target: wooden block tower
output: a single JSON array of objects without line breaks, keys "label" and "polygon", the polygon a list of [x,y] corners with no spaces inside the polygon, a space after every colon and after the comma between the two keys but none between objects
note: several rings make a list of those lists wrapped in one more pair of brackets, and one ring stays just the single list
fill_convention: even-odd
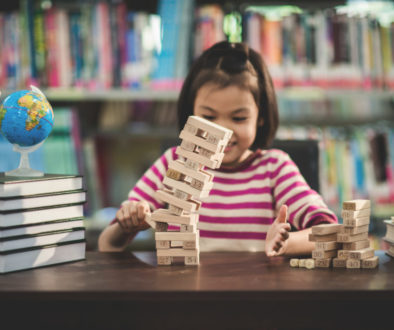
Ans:
[{"label": "wooden block tower", "polygon": [[[168,204],[168,209],[158,209],[145,219],[156,231],[155,235],[158,265],[171,265],[175,257],[183,257],[185,265],[199,265],[199,232],[197,228],[198,220],[198,211],[201,203],[198,199],[207,197],[213,185],[213,175],[203,170],[204,166],[214,169],[219,168],[224,156],[224,150],[232,135],[232,131],[202,118],[195,116],[190,116],[180,134],[182,140],[181,145],[176,148],[176,154],[181,158],[170,162],[163,184],[168,188],[156,191],[155,197]],[[180,226],[179,231],[168,231],[169,223]]]},{"label": "wooden block tower", "polygon": [[340,246],[337,242],[337,233],[340,232],[342,225],[340,224],[320,224],[322,225],[312,226],[312,233],[309,237],[309,240],[315,242],[315,250],[312,251],[312,257],[315,261],[315,267],[320,268],[328,268],[332,263],[332,258],[337,255],[337,251]]},{"label": "wooden block tower", "polygon": [[346,260],[346,268],[373,268],[377,267],[379,260],[377,255],[375,257],[374,250],[370,245],[368,238],[368,234],[371,210],[369,200],[351,200],[343,203],[342,213],[343,223],[344,225],[340,233],[338,234],[337,241],[343,244],[342,250],[338,250],[338,259]]}]

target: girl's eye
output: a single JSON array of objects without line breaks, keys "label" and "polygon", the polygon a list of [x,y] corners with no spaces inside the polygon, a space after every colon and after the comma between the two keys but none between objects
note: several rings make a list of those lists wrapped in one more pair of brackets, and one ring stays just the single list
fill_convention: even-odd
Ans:
[{"label": "girl's eye", "polygon": [[202,117],[207,120],[212,121],[216,118],[213,116],[207,115],[203,115]]},{"label": "girl's eye", "polygon": [[246,117],[233,117],[233,121],[237,122],[241,122],[246,120],[248,118]]}]

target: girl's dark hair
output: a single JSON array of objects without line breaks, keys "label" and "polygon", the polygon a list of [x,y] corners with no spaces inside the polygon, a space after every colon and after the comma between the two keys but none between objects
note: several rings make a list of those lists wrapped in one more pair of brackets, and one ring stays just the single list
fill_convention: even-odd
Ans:
[{"label": "girl's dark hair", "polygon": [[183,84],[178,101],[177,109],[178,115],[178,125],[179,129],[183,128],[189,116],[193,115],[194,103],[198,91],[205,83],[213,83],[223,88],[234,85],[244,89],[250,90],[259,109],[259,119],[263,118],[264,126],[258,126],[255,141],[251,147],[252,149],[263,148],[267,148],[272,141],[276,133],[279,122],[278,110],[276,97],[271,77],[268,71],[267,67],[262,58],[258,53],[243,43],[230,43],[225,40],[214,45],[205,51],[193,64]]}]

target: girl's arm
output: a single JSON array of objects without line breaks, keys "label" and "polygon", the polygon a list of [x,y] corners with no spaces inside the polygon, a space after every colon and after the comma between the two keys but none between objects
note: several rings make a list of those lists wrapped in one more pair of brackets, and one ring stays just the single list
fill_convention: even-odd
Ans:
[{"label": "girl's arm", "polygon": [[116,221],[103,230],[99,238],[98,243],[99,251],[106,252],[115,252],[122,251],[126,248],[128,244],[136,235],[140,231],[149,228],[149,226],[145,221],[145,216],[150,213],[149,204],[145,201],[130,201],[123,204],[116,214]]},{"label": "girl's arm", "polygon": [[139,180],[130,192],[128,201],[124,202],[116,214],[116,222],[111,223],[108,227],[104,229],[99,238],[98,243],[99,251],[121,251],[125,249],[130,241],[134,238],[139,231],[150,227],[144,220],[146,215],[153,210],[163,207],[163,203],[154,197],[155,190],[163,189],[163,185],[162,180],[168,168],[169,162],[175,159],[175,148],[169,149],[158,159],[154,163],[144,174]]},{"label": "girl's arm", "polygon": [[117,221],[104,229],[100,235],[98,241],[98,248],[100,252],[119,252],[124,250],[127,246],[130,241],[136,236],[137,232],[131,233],[125,233]]}]

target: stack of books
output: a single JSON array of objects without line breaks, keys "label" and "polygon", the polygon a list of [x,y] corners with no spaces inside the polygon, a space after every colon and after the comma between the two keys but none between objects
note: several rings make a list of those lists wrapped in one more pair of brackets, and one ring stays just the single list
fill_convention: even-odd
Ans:
[{"label": "stack of books", "polygon": [[386,250],[386,254],[391,255],[389,256],[394,257],[394,216],[391,216],[391,219],[384,220],[384,221],[386,225],[386,234],[384,238],[383,237],[384,241],[388,243],[388,249]]},{"label": "stack of books", "polygon": [[85,231],[83,219],[83,204],[86,199],[86,193],[83,189],[82,177],[73,175],[62,175],[46,174],[42,177],[26,178],[6,176],[4,173],[0,173],[0,273],[4,273],[35,268],[85,259]]}]

